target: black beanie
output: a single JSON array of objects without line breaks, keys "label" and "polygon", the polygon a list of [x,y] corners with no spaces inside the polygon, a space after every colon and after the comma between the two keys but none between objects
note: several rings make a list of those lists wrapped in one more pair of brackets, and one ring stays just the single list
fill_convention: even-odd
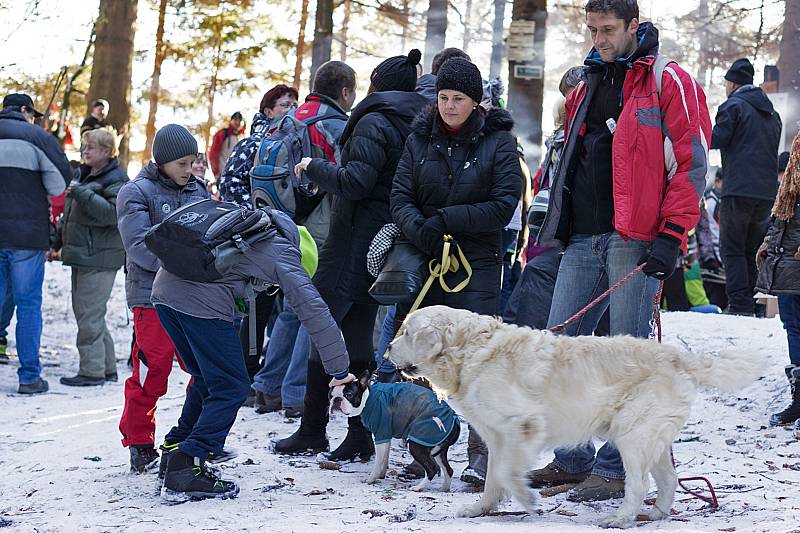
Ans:
[{"label": "black beanie", "polygon": [[417,71],[416,67],[419,63],[421,58],[421,52],[417,49],[412,49],[407,56],[395,56],[382,61],[373,71],[370,78],[371,83],[376,92],[385,91],[399,91],[412,92],[416,89]]},{"label": "black beanie", "polygon": [[459,91],[465,94],[477,103],[481,102],[483,95],[483,86],[482,77],[478,67],[468,60],[462,58],[456,57],[448,60],[441,66],[437,74],[436,83],[436,90],[437,94],[441,90],[454,90]]},{"label": "black beanie", "polygon": [[189,155],[198,155],[198,145],[196,140],[192,134],[184,127],[176,124],[168,124],[157,131],[153,141],[152,153],[155,164],[162,165]]},{"label": "black beanie", "polygon": [[735,61],[725,75],[724,79],[732,82],[738,85],[748,85],[753,83],[754,77],[754,68],[751,62],[747,58],[742,58]]}]

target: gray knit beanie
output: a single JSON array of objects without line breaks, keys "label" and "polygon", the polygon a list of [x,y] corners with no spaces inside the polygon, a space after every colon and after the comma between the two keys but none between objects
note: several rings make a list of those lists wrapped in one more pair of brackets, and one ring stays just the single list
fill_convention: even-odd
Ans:
[{"label": "gray knit beanie", "polygon": [[436,89],[437,93],[442,90],[454,90],[459,91],[465,94],[477,103],[481,102],[483,95],[483,90],[482,77],[478,67],[468,60],[460,57],[456,57],[448,60],[441,66],[437,74],[436,83]]},{"label": "gray knit beanie", "polygon": [[152,150],[154,160],[156,164],[161,165],[181,158],[190,155],[198,155],[198,145],[196,140],[192,134],[184,127],[176,124],[168,124],[158,130],[154,138]]}]

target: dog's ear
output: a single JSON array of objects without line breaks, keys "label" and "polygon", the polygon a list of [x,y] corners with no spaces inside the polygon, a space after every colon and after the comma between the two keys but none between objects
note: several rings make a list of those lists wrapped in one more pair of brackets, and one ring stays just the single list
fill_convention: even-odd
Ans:
[{"label": "dog's ear", "polygon": [[364,389],[367,389],[369,385],[371,377],[371,372],[368,370],[364,370],[360,376],[359,375],[358,381],[359,385]]},{"label": "dog's ear", "polygon": [[414,350],[415,352],[429,360],[442,351],[442,335],[432,323],[428,323],[417,328],[414,332],[412,338]]}]

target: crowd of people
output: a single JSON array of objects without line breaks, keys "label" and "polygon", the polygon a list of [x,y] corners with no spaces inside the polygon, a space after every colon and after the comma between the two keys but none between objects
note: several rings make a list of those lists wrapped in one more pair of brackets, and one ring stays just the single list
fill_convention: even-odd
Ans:
[{"label": "crowd of people", "polygon": [[[565,328],[562,334],[651,336],[654,302],[663,284],[662,307],[672,310],[758,315],[755,290],[776,295],[789,340],[791,405],[770,419],[775,426],[800,420],[800,227],[795,210],[800,190],[800,139],[789,153],[778,155],[782,123],[765,93],[754,84],[754,68],[746,58],[736,61],[725,74],[727,97],[712,126],[703,89],[679,64],[659,55],[659,31],[651,22],[640,22],[636,1],[588,0],[585,19],[594,45],[583,64],[562,75],[554,131],[537,173],[528,169],[498,80],[486,80],[465,51],[447,47],[434,57],[431,72],[422,74],[419,50],[380,61],[366,84],[346,62],[328,61],[314,73],[312,91],[301,101],[297,88],[281,83],[265,92],[248,130],[239,111],[214,135],[206,160],[190,130],[174,123],[161,127],[153,138],[152,160],[131,180],[118,160],[116,131],[106,123],[108,103],[97,99],[81,129],[81,164],[73,170],[54,138],[33,123],[39,114],[29,95],[7,94],[0,115],[0,171],[4,178],[0,219],[0,362],[6,362],[6,330],[16,307],[19,394],[47,392],[40,365],[41,299],[45,259],[60,260],[72,270],[72,305],[77,325],[78,373],[60,380],[65,386],[95,386],[119,379],[114,344],[104,319],[116,272],[124,265],[126,301],[133,314],[131,373],[125,383],[125,404],[119,427],[134,472],[145,473],[157,464],[166,496],[234,497],[239,488],[206,464],[231,458],[223,445],[239,409],[247,405],[259,413],[280,411],[301,421],[295,433],[272,443],[275,454],[317,454],[328,462],[367,460],[375,454],[373,438],[357,416],[349,417],[347,436],[332,451],[327,435],[329,390],[369,370],[382,383],[405,379],[384,354],[413,306],[403,300],[383,307],[369,293],[377,274],[366,261],[376,237],[390,232],[428,259],[440,259],[451,241],[467,263],[443,274],[421,298],[420,306],[440,304],[501,317],[511,323],[541,329],[558,327],[625,276],[631,280]],[[196,281],[167,270],[145,238],[173,213],[197,202],[219,201],[253,210],[265,193],[253,179],[263,146],[291,118],[304,126],[309,148],[287,173],[306,180],[303,210],[264,209],[276,230],[217,281]],[[622,497],[625,473],[620,456],[610,441],[597,451],[591,442],[569,450],[556,450],[554,461],[530,474],[532,487],[575,483],[568,499],[585,502]],[[175,362],[192,376],[180,418],[156,450],[155,409]],[[479,434],[470,426],[464,482],[483,486],[490,452]],[[247,313],[241,305],[252,277],[281,289],[258,292]],[[708,149],[720,149],[723,163],[711,188],[707,189]],[[408,479],[423,477],[423,467],[412,462],[398,475]],[[64,195],[63,213],[53,218],[55,198]],[[204,180],[210,163],[214,187]],[[368,91],[355,107],[360,85]]]}]

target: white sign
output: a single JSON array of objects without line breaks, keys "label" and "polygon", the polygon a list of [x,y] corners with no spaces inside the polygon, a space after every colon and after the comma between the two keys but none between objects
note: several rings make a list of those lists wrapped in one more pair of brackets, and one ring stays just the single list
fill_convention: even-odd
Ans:
[{"label": "white sign", "polygon": [[537,54],[534,44],[534,36],[536,25],[536,21],[526,20],[516,20],[511,23],[507,40],[508,60],[512,62],[525,63],[533,61],[536,58]]},{"label": "white sign", "polygon": [[532,79],[543,79],[543,67],[538,65],[514,65],[514,76],[515,78],[531,80]]}]

